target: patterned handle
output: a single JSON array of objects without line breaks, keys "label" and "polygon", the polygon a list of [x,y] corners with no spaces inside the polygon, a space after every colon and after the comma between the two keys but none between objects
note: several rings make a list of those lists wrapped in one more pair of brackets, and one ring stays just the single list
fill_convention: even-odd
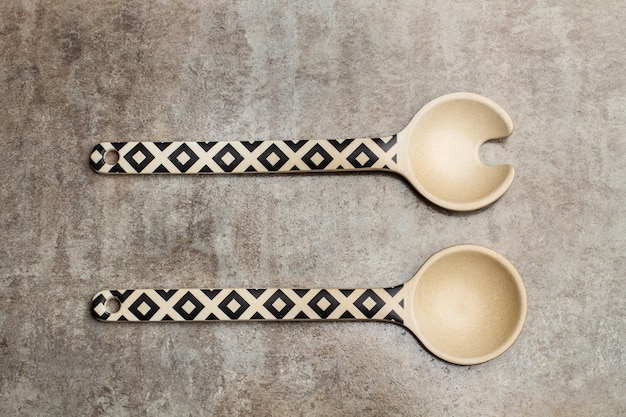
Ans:
[{"label": "patterned handle", "polygon": [[[92,301],[92,313],[95,318],[104,321],[189,321],[240,320],[244,321],[265,320],[376,320],[391,321],[402,324],[404,320],[404,284],[392,288],[378,289],[183,289],[161,290],[146,289],[128,290],[105,290],[95,295]],[[119,305],[118,311],[109,311],[108,302],[116,299]]]},{"label": "patterned handle", "polygon": [[[269,172],[297,172],[355,170],[395,170],[397,166],[397,135],[387,137],[334,140],[264,141],[157,142],[105,142],[95,146],[90,157],[90,163],[93,170],[102,173],[148,174],[158,173],[181,174]],[[109,163],[105,157],[109,152],[117,154],[117,161]]]}]

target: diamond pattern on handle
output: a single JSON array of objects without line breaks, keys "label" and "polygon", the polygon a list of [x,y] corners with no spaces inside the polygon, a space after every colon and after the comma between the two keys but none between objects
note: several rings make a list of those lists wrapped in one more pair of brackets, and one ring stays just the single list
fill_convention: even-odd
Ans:
[{"label": "diamond pattern on handle", "polygon": [[170,154],[168,158],[172,163],[179,171],[183,173],[188,171],[189,169],[199,158],[189,147],[187,144],[183,143],[183,144],[179,146]]},{"label": "diamond pattern on handle", "polygon": [[250,304],[245,301],[237,291],[231,291],[218,306],[221,311],[227,315],[229,319],[234,320],[239,319],[241,316],[250,305]]},{"label": "diamond pattern on handle", "polygon": [[377,295],[375,291],[371,290],[366,290],[355,302],[355,304],[359,310],[365,317],[370,318],[374,317],[379,310],[384,306],[383,300]]},{"label": "diamond pattern on handle", "polygon": [[263,305],[268,312],[273,316],[279,319],[283,319],[296,304],[282,291],[279,289],[273,293]]},{"label": "diamond pattern on handle", "polygon": [[262,165],[269,171],[278,171],[287,163],[289,159],[285,153],[275,144],[271,144],[258,158]]},{"label": "diamond pattern on handle", "polygon": [[[95,296],[92,302],[92,313],[97,319],[112,321],[195,321],[226,320],[309,320],[332,319],[368,319],[394,321],[403,324],[403,285],[387,289],[359,289],[351,290],[329,289],[197,289],[104,291]],[[118,312],[108,312],[105,305],[108,299],[117,299],[122,304]]]},{"label": "diamond pattern on handle", "polygon": [[124,158],[130,165],[135,171],[140,172],[144,170],[154,159],[153,154],[148,150],[144,144],[139,143],[128,151],[124,156]]},{"label": "diamond pattern on handle", "polygon": [[[107,142],[96,145],[90,156],[91,167],[97,172],[139,174],[162,173],[179,174],[212,173],[273,172],[333,170],[395,169],[397,164],[397,152],[394,146],[397,142],[397,135],[381,138],[368,138],[339,140],[257,141],[167,142]],[[105,163],[105,155],[110,151],[117,151],[120,159],[113,165]]]},{"label": "diamond pattern on handle", "polygon": [[330,315],[339,305],[339,302],[326,290],[324,289],[319,291],[311,301],[309,301],[308,305],[319,317],[323,319],[327,319]]},{"label": "diamond pattern on handle", "polygon": [[191,292],[186,292],[175,305],[174,308],[178,314],[186,320],[192,320],[196,318],[204,306]]},{"label": "diamond pattern on handle", "polygon": [[[218,164],[222,171],[228,173],[233,171],[244,159],[238,151],[230,143],[226,143],[212,159]],[[245,148],[243,144],[241,145]]]},{"label": "diamond pattern on handle", "polygon": [[141,294],[129,308],[128,310],[136,317],[141,321],[150,320],[159,309],[159,306],[149,297],[145,294]]},{"label": "diamond pattern on handle", "polygon": [[331,163],[333,159],[329,152],[327,151],[318,143],[313,146],[303,157],[302,159],[311,170],[323,170]]},{"label": "diamond pattern on handle", "polygon": [[368,147],[362,144],[357,147],[358,148],[348,156],[348,160],[354,167],[359,168],[369,168],[373,166],[379,158],[377,157],[375,153],[371,151]]}]

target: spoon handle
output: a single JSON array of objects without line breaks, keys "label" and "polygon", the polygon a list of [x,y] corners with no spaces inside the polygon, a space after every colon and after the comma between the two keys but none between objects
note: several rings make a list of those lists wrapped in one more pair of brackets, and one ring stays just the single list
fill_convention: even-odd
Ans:
[{"label": "spoon handle", "polygon": [[[404,320],[404,284],[392,288],[378,289],[198,289],[176,289],[166,290],[146,289],[124,290],[105,290],[98,293],[93,297],[91,309],[93,315],[97,320],[115,322],[130,321],[134,322],[143,321],[161,322],[166,321],[182,322],[228,321],[286,320],[291,321],[342,320],[374,320],[391,321],[402,324]],[[115,303],[117,308],[110,308],[111,299]]]},{"label": "spoon handle", "polygon": [[99,173],[144,174],[166,173],[174,174],[241,173],[296,172],[358,170],[395,170],[397,163],[397,135],[387,137],[334,140],[261,141],[162,142],[104,142],[95,146],[90,156],[90,164],[93,170]]}]

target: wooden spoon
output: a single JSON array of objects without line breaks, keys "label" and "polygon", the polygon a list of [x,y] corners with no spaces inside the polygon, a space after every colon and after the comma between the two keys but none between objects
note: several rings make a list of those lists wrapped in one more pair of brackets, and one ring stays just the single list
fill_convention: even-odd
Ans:
[{"label": "wooden spoon", "polygon": [[526,292],[521,278],[509,261],[491,249],[474,245],[459,245],[442,250],[431,257],[408,282],[391,288],[343,289],[168,289],[104,290],[95,295],[92,301],[92,313],[98,320],[114,322],[144,321],[161,322],[187,322],[233,320],[244,321],[267,320],[309,321],[324,320],[375,320],[392,322],[402,325],[412,332],[431,353],[448,362],[465,365],[477,364],[494,358],[509,348],[520,334],[527,312]]},{"label": "wooden spoon", "polygon": [[491,204],[504,194],[513,181],[514,169],[511,165],[487,166],[480,161],[479,149],[488,140],[506,137],[513,132],[512,120],[502,108],[487,98],[471,93],[453,93],[438,98],[425,105],[400,133],[387,137],[334,140],[166,142],[106,142],[95,145],[90,157],[91,166],[96,172],[115,174],[143,174],[166,173],[172,174],[302,172],[328,172],[374,170],[387,170],[403,175],[427,200],[448,210],[463,211],[475,210]]}]

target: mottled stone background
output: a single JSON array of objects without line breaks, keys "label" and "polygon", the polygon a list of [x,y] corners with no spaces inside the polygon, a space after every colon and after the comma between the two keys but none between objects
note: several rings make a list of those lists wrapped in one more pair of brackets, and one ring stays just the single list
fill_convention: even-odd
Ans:
[{"label": "mottled stone background", "polygon": [[[626,416],[626,217],[626,9],[622,1],[313,1],[99,1],[7,0],[0,4],[0,375],[0,416],[302,416],[465,416]],[[91,295],[104,288],[168,287],[385,286],[406,281],[432,253],[459,242],[491,246],[512,261],[525,281],[529,299],[528,319],[519,341],[501,357],[479,366],[458,367],[434,358],[402,327],[379,323],[343,323],[103,324],[90,318]],[[386,135],[400,131],[420,107],[437,96],[456,91],[473,91],[493,99],[509,112],[517,127],[510,139],[483,147],[484,160],[515,164],[518,173],[510,191],[496,204],[478,213],[451,214],[429,205],[400,178],[384,173],[264,176],[114,177],[93,174],[88,165],[89,152],[97,142],[115,140],[166,140],[335,138]]]}]

